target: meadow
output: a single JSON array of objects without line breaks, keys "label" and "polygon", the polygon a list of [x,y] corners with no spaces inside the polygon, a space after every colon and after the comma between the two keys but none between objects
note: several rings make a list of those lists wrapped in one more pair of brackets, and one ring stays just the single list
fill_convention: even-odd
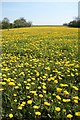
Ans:
[{"label": "meadow", "polygon": [[79,84],[80,86],[78,72],[79,67],[78,54],[79,56],[78,49],[78,29],[76,28],[60,27],[32,27],[30,28],[18,28],[7,30],[2,30],[2,51],[0,59],[1,61],[0,66],[1,70],[0,77],[2,79],[0,91],[2,91],[2,120],[56,120],[79,120],[80,118],[80,108],[79,103],[80,99],[79,92]]}]

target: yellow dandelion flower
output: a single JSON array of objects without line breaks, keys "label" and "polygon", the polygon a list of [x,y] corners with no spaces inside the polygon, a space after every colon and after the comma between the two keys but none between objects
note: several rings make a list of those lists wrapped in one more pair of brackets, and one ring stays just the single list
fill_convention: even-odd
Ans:
[{"label": "yellow dandelion flower", "polygon": [[50,70],[50,67],[45,67],[46,70]]},{"label": "yellow dandelion flower", "polygon": [[2,85],[6,85],[6,82],[1,82]]},{"label": "yellow dandelion flower", "polygon": [[1,88],[0,87],[0,91],[3,91],[5,89]]},{"label": "yellow dandelion flower", "polygon": [[71,118],[70,119],[74,116],[70,114],[69,114],[68,113],[67,118]]},{"label": "yellow dandelion flower", "polygon": [[80,112],[75,112],[75,116],[80,116]]},{"label": "yellow dandelion flower", "polygon": [[44,89],[46,89],[46,86],[44,85],[41,87]]},{"label": "yellow dandelion flower", "polygon": [[79,97],[78,96],[74,96],[73,99],[79,99]]},{"label": "yellow dandelion flower", "polygon": [[20,82],[18,85],[19,86],[21,86]]},{"label": "yellow dandelion flower", "polygon": [[26,105],[25,104],[27,103],[23,101],[22,104]]},{"label": "yellow dandelion flower", "polygon": [[58,80],[54,80],[54,83],[57,84],[58,82]]},{"label": "yellow dandelion flower", "polygon": [[25,106],[25,104],[21,104],[21,107]]},{"label": "yellow dandelion flower", "polygon": [[43,76],[44,79],[46,79],[46,76]]},{"label": "yellow dandelion flower", "polygon": [[69,93],[66,89],[64,92],[65,95],[69,95]]},{"label": "yellow dandelion flower", "polygon": [[78,90],[78,88],[76,86],[72,86],[72,88],[74,88],[77,92]]},{"label": "yellow dandelion flower", "polygon": [[15,102],[17,102],[16,98],[14,101]]},{"label": "yellow dandelion flower", "polygon": [[32,104],[32,100],[28,100],[27,103],[28,104]]},{"label": "yellow dandelion flower", "polygon": [[55,110],[58,112],[61,110],[60,107],[55,107]]},{"label": "yellow dandelion flower", "polygon": [[24,81],[25,85],[27,82],[28,81]]},{"label": "yellow dandelion flower", "polygon": [[40,95],[38,96],[42,98],[44,96],[42,94],[38,94]]},{"label": "yellow dandelion flower", "polygon": [[43,92],[44,93],[46,94],[46,91],[44,89]]},{"label": "yellow dandelion flower", "polygon": [[39,106],[34,105],[33,108],[35,109],[39,109]]},{"label": "yellow dandelion flower", "polygon": [[46,102],[43,103],[45,104],[43,105],[50,106],[50,103]]},{"label": "yellow dandelion flower", "polygon": [[39,94],[35,93],[34,96],[37,96]]},{"label": "yellow dandelion flower", "polygon": [[41,89],[40,85],[38,88],[39,89]]},{"label": "yellow dandelion flower", "polygon": [[30,86],[30,83],[26,84],[29,86]]},{"label": "yellow dandelion flower", "polygon": [[19,106],[18,109],[21,110],[22,110],[22,106]]},{"label": "yellow dandelion flower", "polygon": [[56,88],[57,93],[58,92],[61,92],[62,90],[62,88]]},{"label": "yellow dandelion flower", "polygon": [[8,83],[10,86],[14,86],[16,84],[14,82],[10,82]]},{"label": "yellow dandelion flower", "polygon": [[78,100],[74,100],[75,103],[78,103]]},{"label": "yellow dandelion flower", "polygon": [[29,91],[31,92],[29,93],[36,94],[36,91]]},{"label": "yellow dandelion flower", "polygon": [[62,84],[61,82],[60,86],[63,87],[68,87],[68,85],[66,84]]},{"label": "yellow dandelion flower", "polygon": [[30,80],[32,79],[27,79],[28,82],[32,81]]},{"label": "yellow dandelion flower", "polygon": [[56,98],[59,100],[61,100],[61,97],[58,95],[56,95]]},{"label": "yellow dandelion flower", "polygon": [[74,77],[74,75],[75,74],[71,73],[71,76]]},{"label": "yellow dandelion flower", "polygon": [[54,93],[51,95],[56,96],[56,94]]},{"label": "yellow dandelion flower", "polygon": [[46,85],[46,83],[44,82],[41,84]]},{"label": "yellow dandelion flower", "polygon": [[32,97],[28,96],[26,97],[30,99]]},{"label": "yellow dandelion flower", "polygon": [[28,86],[26,86],[27,91],[30,87]]},{"label": "yellow dandelion flower", "polygon": [[15,86],[15,89],[18,89],[19,87],[20,86]]},{"label": "yellow dandelion flower", "polygon": [[35,85],[35,83],[33,82],[30,84]]},{"label": "yellow dandelion flower", "polygon": [[34,113],[36,114],[34,115],[40,116],[41,114],[42,113],[38,111]]},{"label": "yellow dandelion flower", "polygon": [[51,81],[51,78],[46,79],[49,81]]},{"label": "yellow dandelion flower", "polygon": [[63,102],[70,102],[72,100],[68,99],[63,99]]},{"label": "yellow dandelion flower", "polygon": [[13,114],[11,112],[9,115],[9,118],[13,118]]},{"label": "yellow dandelion flower", "polygon": [[39,76],[39,72],[36,72],[36,76],[38,77]]},{"label": "yellow dandelion flower", "polygon": [[63,109],[63,112],[66,112],[66,109]]},{"label": "yellow dandelion flower", "polygon": [[13,94],[13,96],[17,96],[17,94]]}]

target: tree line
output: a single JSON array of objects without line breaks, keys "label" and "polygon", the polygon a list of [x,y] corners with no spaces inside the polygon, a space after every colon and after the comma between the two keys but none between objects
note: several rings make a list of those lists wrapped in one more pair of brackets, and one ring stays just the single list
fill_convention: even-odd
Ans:
[{"label": "tree line", "polygon": [[78,18],[75,18],[75,20],[71,21],[69,23],[65,23],[62,25],[70,27],[80,28],[80,17],[76,17]]},{"label": "tree line", "polygon": [[0,23],[0,29],[5,29],[16,28],[27,27],[31,27],[32,26],[32,22],[31,21],[27,22],[26,19],[25,20],[22,16],[21,18],[14,20],[13,24],[12,22],[11,24],[8,18],[4,18]]},{"label": "tree line", "polygon": [[[21,18],[14,20],[13,24],[12,22],[11,24],[8,18],[4,18],[1,22],[0,20],[0,29],[5,29],[16,28],[27,27],[31,27],[32,26],[32,22],[31,21],[27,22],[26,19],[25,20],[22,16]],[[77,17],[75,20],[71,21],[68,23],[64,23],[63,26],[74,27],[80,28],[80,17]]]}]

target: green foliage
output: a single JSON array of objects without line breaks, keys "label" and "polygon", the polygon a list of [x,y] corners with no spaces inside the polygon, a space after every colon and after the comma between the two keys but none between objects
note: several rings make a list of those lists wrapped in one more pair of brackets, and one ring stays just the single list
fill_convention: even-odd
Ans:
[{"label": "green foliage", "polygon": [[80,17],[77,17],[75,20],[71,21],[68,23],[64,23],[63,26],[73,27],[78,28],[80,28]]},{"label": "green foliage", "polygon": [[71,21],[68,25],[68,26],[73,27],[80,27],[80,20],[76,21],[77,20],[75,20]]},{"label": "green foliage", "polygon": [[9,29],[10,25],[9,20],[8,18],[4,18],[2,21],[2,29]]},{"label": "green foliage", "polygon": [[78,16],[75,20],[71,21],[66,25],[70,27],[75,27],[76,29],[76,27],[79,28],[80,28],[80,18]]},{"label": "green foliage", "polygon": [[0,29],[4,29],[15,28],[27,27],[31,27],[32,26],[32,22],[28,21],[30,22],[26,22],[26,19],[22,18],[14,20],[14,22],[12,23],[10,23],[8,18],[4,18],[2,21],[1,23],[0,21]]},{"label": "green foliage", "polygon": [[0,29],[2,29],[2,23],[0,21]]},{"label": "green foliage", "polygon": [[14,28],[27,27],[29,27],[33,24],[30,22],[25,22],[27,21],[23,18],[19,18],[21,19],[16,19],[13,24],[14,24]]}]

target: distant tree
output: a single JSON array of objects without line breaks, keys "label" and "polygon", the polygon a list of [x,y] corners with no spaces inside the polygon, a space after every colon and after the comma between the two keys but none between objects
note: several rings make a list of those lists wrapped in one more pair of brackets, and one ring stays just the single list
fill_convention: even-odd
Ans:
[{"label": "distant tree", "polygon": [[77,22],[77,25],[80,29],[80,18]]},{"label": "distant tree", "polygon": [[80,18],[78,17],[76,17],[75,20],[69,22],[68,25],[70,27],[80,27]]},{"label": "distant tree", "polygon": [[64,22],[63,26],[67,26],[69,24],[65,23]]},{"label": "distant tree", "polygon": [[2,21],[2,29],[9,29],[10,25],[9,20],[8,18],[4,18]]},{"label": "distant tree", "polygon": [[26,25],[26,19],[25,19],[22,17],[21,16],[20,20],[22,24],[22,25]]},{"label": "distant tree", "polygon": [[77,24],[76,20],[71,21],[68,25],[68,26],[72,27],[76,27]]},{"label": "distant tree", "polygon": [[10,23],[10,28],[13,28],[13,23]]},{"label": "distant tree", "polygon": [[10,23],[8,18],[4,18],[0,23],[0,29],[4,29],[15,28],[27,27],[31,27],[32,26],[32,22],[31,21],[27,22],[26,23],[26,18],[25,20],[22,16],[20,19],[13,20],[15,21],[12,23]]},{"label": "distant tree", "polygon": [[18,19],[14,20],[14,21],[13,25],[14,23],[14,28],[18,28],[22,26],[21,25],[20,19]]},{"label": "distant tree", "polygon": [[22,16],[22,18],[20,18],[20,23],[21,27],[26,27],[27,25],[26,18],[25,20]]},{"label": "distant tree", "polygon": [[30,21],[28,22],[27,23],[27,27],[31,27],[32,26],[32,22]]},{"label": "distant tree", "polygon": [[2,29],[2,22],[0,20],[0,29]]},{"label": "distant tree", "polygon": [[22,18],[14,20],[14,24],[13,22],[14,26],[14,28],[27,27],[29,27],[33,24],[30,22],[26,22],[26,21],[22,16]]},{"label": "distant tree", "polygon": [[80,17],[76,17],[73,21],[71,21],[68,23],[64,23],[63,26],[75,27],[80,28]]}]

